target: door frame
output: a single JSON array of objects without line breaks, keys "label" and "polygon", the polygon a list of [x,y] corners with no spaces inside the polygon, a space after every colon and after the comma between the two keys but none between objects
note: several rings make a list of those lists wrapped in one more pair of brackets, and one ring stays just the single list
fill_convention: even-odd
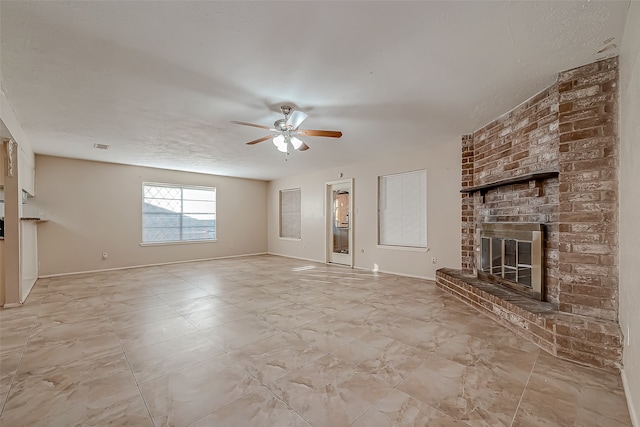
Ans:
[{"label": "door frame", "polygon": [[325,182],[325,258],[325,263],[331,263],[331,256],[333,245],[333,235],[332,231],[333,223],[333,201],[332,186],[337,185],[345,184],[350,187],[349,194],[349,228],[348,232],[349,242],[349,263],[345,264],[333,263],[339,265],[344,265],[353,268],[354,264],[354,242],[353,238],[354,230],[354,182],[353,178],[335,181]]}]

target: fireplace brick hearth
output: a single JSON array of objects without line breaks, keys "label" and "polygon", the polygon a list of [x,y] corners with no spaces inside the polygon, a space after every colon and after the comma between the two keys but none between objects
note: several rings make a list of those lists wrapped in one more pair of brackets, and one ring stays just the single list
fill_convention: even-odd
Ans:
[{"label": "fireplace brick hearth", "polygon": [[[618,149],[617,124],[618,58],[614,57],[560,73],[555,84],[473,133],[462,137],[461,270],[442,269],[436,273],[439,286],[531,340],[545,350],[557,356],[585,364],[611,369],[619,369],[621,361],[621,334],[617,323],[618,309],[618,185],[617,181]],[[542,223],[544,230],[544,302],[524,301],[522,297],[495,284],[480,281],[473,275],[478,245],[476,230],[480,224],[493,222]],[[476,188],[487,186],[482,192]]]}]

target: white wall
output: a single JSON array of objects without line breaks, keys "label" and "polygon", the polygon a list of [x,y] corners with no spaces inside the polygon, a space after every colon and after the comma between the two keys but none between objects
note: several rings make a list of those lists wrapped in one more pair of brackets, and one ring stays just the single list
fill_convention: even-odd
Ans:
[{"label": "white wall", "polygon": [[[36,155],[37,193],[24,208],[26,215],[38,215],[43,211],[49,221],[38,225],[38,256],[40,264],[39,276],[123,267],[267,252],[266,212],[267,200],[267,182],[261,181],[96,162]],[[217,188],[217,242],[145,246],[141,246],[142,182],[152,182],[190,185],[213,186]],[[102,252],[108,252],[108,260],[102,261]]]},{"label": "white wall", "polygon": [[640,230],[637,219],[640,211],[640,2],[631,2],[622,43],[620,62],[620,109],[621,113],[620,130],[620,243],[619,247],[620,261],[620,326],[625,337],[623,361],[624,367],[622,373],[631,414],[634,425],[640,427],[640,277],[638,269],[638,262],[640,258]]},{"label": "white wall", "polygon": [[[460,268],[460,201],[461,151],[459,139],[452,139],[420,152],[406,153],[395,158],[383,157],[376,161],[357,164],[273,181],[269,183],[268,198],[268,240],[270,253],[325,262],[325,183],[348,178],[354,178],[353,196],[354,208],[354,267],[370,269],[377,263],[380,271],[420,277],[434,278],[436,269],[443,267]],[[377,247],[377,176],[410,171],[419,169],[427,169],[427,235],[429,252],[421,252]],[[300,241],[283,240],[278,237],[279,200],[278,196],[279,190],[301,187],[302,207],[302,236]],[[435,265],[431,263],[431,257],[437,257],[438,261]],[[313,155],[310,151],[303,155]]]}]

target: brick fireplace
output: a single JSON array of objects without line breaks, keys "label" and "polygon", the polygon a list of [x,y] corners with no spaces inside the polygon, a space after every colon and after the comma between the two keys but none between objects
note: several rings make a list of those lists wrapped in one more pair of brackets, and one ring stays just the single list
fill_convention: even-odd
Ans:
[{"label": "brick fireplace", "polygon": [[[437,271],[437,282],[440,287],[557,356],[584,364],[610,369],[619,369],[621,361],[621,334],[617,323],[618,311],[618,199],[617,167],[618,163],[617,121],[618,57],[590,64],[560,73],[555,84],[473,133],[462,137],[462,163],[461,270],[443,269]],[[475,230],[486,223],[521,223],[538,224],[543,230],[542,302],[518,292],[472,274],[477,265],[477,252],[482,244]]]}]

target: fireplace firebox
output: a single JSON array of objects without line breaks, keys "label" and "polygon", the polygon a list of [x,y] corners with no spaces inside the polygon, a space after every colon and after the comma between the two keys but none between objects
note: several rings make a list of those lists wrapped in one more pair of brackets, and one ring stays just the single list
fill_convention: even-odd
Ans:
[{"label": "fireplace firebox", "polygon": [[543,225],[534,223],[482,223],[477,230],[477,252],[476,267],[479,276],[486,280],[494,281],[518,291],[537,300],[543,300],[544,296],[543,287]]}]

